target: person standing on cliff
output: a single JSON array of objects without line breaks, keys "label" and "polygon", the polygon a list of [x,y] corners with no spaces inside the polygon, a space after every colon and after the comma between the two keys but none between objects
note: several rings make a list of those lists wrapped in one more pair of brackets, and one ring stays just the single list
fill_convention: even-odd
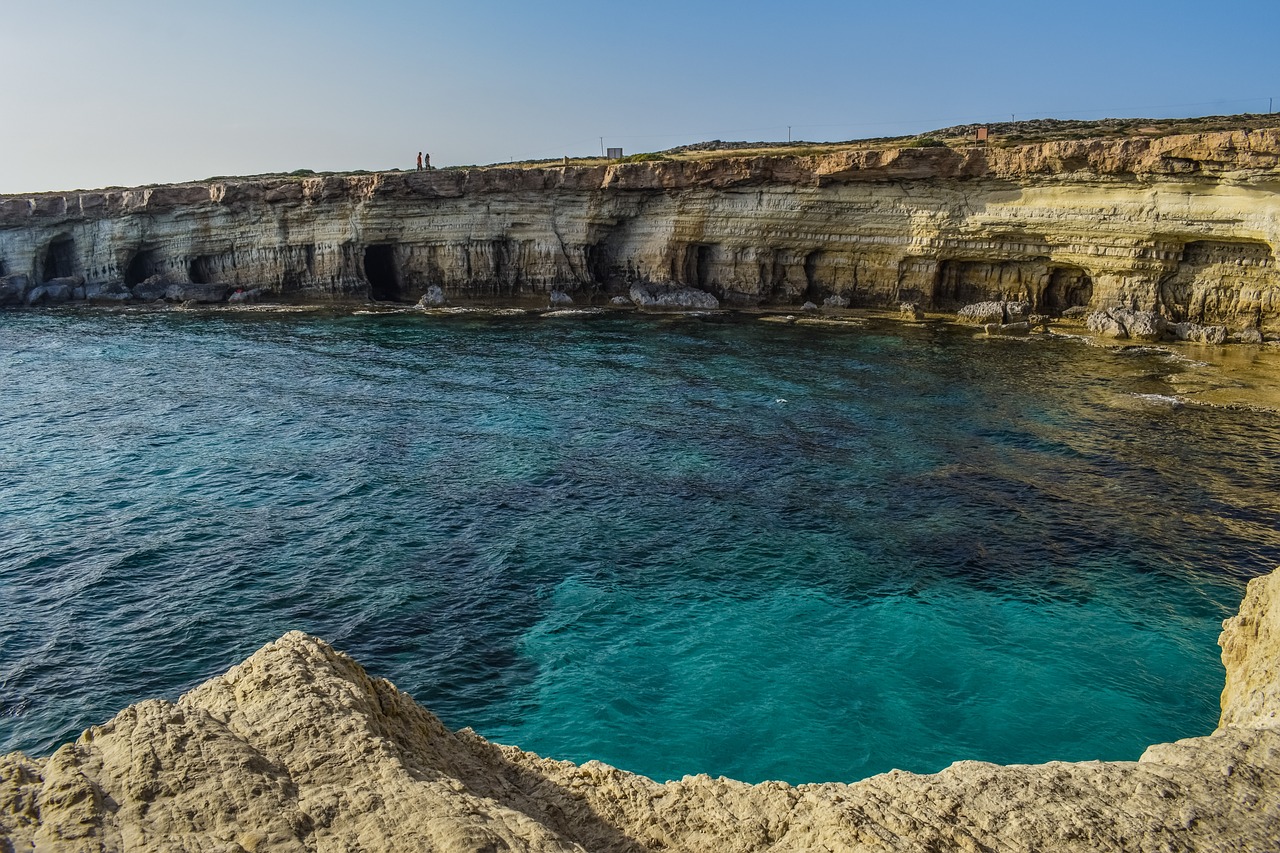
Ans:
[{"label": "person standing on cliff", "polygon": [[417,156],[417,171],[423,171],[423,152],[420,151]]}]

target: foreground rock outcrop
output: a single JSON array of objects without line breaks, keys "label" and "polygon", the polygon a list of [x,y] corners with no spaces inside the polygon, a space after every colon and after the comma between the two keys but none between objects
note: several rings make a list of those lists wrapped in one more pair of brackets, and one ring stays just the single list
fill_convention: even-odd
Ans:
[{"label": "foreground rock outcrop", "polygon": [[1219,729],[1207,736],[1149,747],[1138,762],[1088,762],[1006,767],[962,761],[933,776],[895,771],[852,784],[753,785],[702,776],[661,784],[592,761],[578,767],[488,742],[467,730],[453,732],[385,680],[371,678],[358,664],[317,639],[293,632],[174,702],[140,702],[41,761],[16,753],[0,758],[0,851],[454,851],[503,850],[547,851],[1020,850],[1091,851],[1275,850],[1280,837],[1280,571],[1251,583],[1238,616],[1226,621],[1220,642],[1227,671]]},{"label": "foreground rock outcrop", "polygon": [[81,300],[111,304],[123,299],[219,302],[237,290],[264,289],[278,298],[370,298],[411,303],[438,287],[448,300],[531,297],[562,290],[577,302],[639,293],[697,291],[724,306],[772,304],[895,308],[903,302],[942,312],[985,301],[1028,303],[1034,314],[1054,315],[1073,308],[1157,312],[1168,321],[1280,337],[1280,216],[1280,129],[1268,128],[1152,138],[1083,139],[1000,147],[859,149],[810,155],[726,156],[719,159],[329,176],[226,179],[170,186],[0,197],[0,305],[32,305]]}]

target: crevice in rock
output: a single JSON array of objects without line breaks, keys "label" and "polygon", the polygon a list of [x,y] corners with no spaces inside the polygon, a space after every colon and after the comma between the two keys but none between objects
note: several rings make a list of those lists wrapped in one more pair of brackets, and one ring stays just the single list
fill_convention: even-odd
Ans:
[{"label": "crevice in rock", "polygon": [[41,280],[47,282],[53,279],[73,276],[76,257],[74,239],[68,236],[61,236],[51,241],[47,249],[43,260]]},{"label": "crevice in rock", "polygon": [[401,287],[400,274],[396,259],[396,246],[392,244],[375,244],[364,247],[363,266],[365,277],[369,284],[369,298],[375,301],[399,301],[401,297]]},{"label": "crevice in rock", "polygon": [[828,288],[819,279],[819,265],[823,258],[824,253],[820,250],[813,250],[806,255],[803,266],[806,284],[804,296],[807,301],[819,303],[826,297]]},{"label": "crevice in rock", "polygon": [[933,286],[932,304],[937,308],[950,309],[987,301],[1031,301],[1044,286],[1049,270],[1046,259],[1006,260],[969,260],[943,259],[938,264]]},{"label": "crevice in rock", "polygon": [[188,277],[192,283],[201,284],[208,284],[213,282],[213,268],[211,256],[205,255],[200,255],[190,260],[188,267]]},{"label": "crevice in rock", "polygon": [[161,272],[162,263],[155,249],[143,249],[134,253],[126,267],[124,279],[124,283],[131,287],[141,283],[150,277]]},{"label": "crevice in rock", "polygon": [[1093,281],[1084,269],[1077,267],[1053,267],[1050,272],[1049,281],[1041,298],[1037,300],[1037,309],[1056,314],[1071,308],[1089,306],[1092,300],[1093,290]]},{"label": "crevice in rock", "polygon": [[680,273],[676,278],[684,284],[703,290],[710,291],[712,287],[712,278],[715,246],[706,244],[690,244],[685,247]]},{"label": "crevice in rock", "polygon": [[1175,321],[1252,328],[1261,322],[1280,287],[1280,278],[1271,246],[1263,241],[1240,240],[1203,240],[1185,243],[1176,268],[1159,282],[1158,299],[1162,312]]}]

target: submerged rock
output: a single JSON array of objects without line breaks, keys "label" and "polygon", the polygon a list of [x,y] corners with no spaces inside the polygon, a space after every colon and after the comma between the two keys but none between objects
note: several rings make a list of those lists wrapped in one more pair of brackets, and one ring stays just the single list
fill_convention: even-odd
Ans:
[{"label": "submerged rock", "polygon": [[1210,735],[1148,747],[1139,760],[1007,766],[963,760],[932,776],[893,771],[850,784],[749,784],[697,775],[663,784],[592,761],[578,766],[489,742],[467,729],[454,733],[405,694],[316,638],[293,631],[176,701],[141,701],[42,761],[15,753],[0,758],[0,850],[177,850],[578,851],[806,851],[1043,850],[1047,851],[1274,850],[1280,814],[1280,570],[1250,583],[1238,615],[1224,623],[1220,644],[1227,674],[1218,729]]},{"label": "submerged rock", "polygon": [[1031,324],[1027,322],[1020,322],[1016,323],[1001,324],[995,323],[987,324],[983,327],[985,334],[991,336],[1025,336],[1030,334],[1031,330]]}]

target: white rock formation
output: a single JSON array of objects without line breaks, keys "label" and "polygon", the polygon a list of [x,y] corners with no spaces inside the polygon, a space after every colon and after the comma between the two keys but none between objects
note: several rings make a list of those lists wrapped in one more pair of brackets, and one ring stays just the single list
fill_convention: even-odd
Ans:
[{"label": "white rock formation", "polygon": [[40,761],[15,753],[0,758],[0,851],[481,851],[731,851],[1157,851],[1266,851],[1280,843],[1280,570],[1251,582],[1238,616],[1226,621],[1220,643],[1227,673],[1219,728],[1211,735],[1149,747],[1138,762],[1055,763],[1004,767],[966,760],[932,776],[895,771],[851,784],[748,784],[702,776],[661,784],[592,761],[580,766],[489,743],[468,730],[452,732],[387,681],[370,677],[358,664],[315,638],[292,632],[173,703],[151,700],[131,707]]}]

